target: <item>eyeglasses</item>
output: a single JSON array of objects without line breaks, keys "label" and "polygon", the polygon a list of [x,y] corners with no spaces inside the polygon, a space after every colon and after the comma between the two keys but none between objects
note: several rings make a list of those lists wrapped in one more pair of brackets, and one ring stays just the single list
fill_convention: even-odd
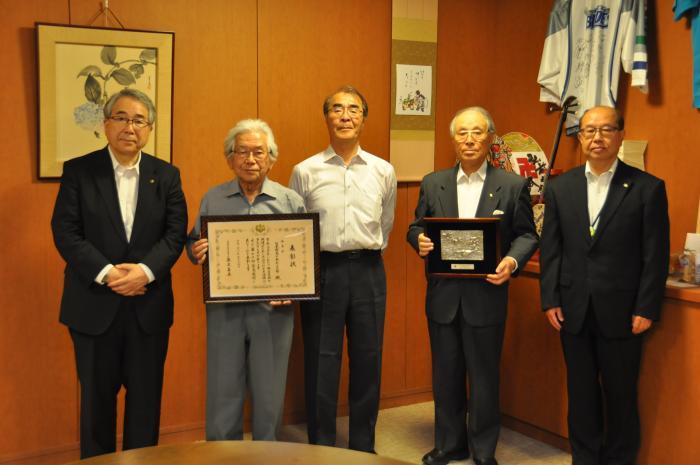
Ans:
[{"label": "eyeglasses", "polygon": [[151,125],[148,121],[140,118],[134,118],[132,119],[116,115],[118,116],[110,116],[108,119],[119,125],[125,126],[131,124],[137,129],[142,129]]},{"label": "eyeglasses", "polygon": [[240,160],[246,160],[251,154],[256,161],[260,161],[264,159],[268,155],[268,151],[261,148],[247,148],[239,147],[228,153]]},{"label": "eyeglasses", "polygon": [[357,117],[363,114],[363,109],[356,105],[345,106],[338,104],[331,106],[330,112],[336,116],[341,116],[347,109],[347,113],[352,117]]},{"label": "eyeglasses", "polygon": [[459,142],[464,142],[470,137],[475,141],[480,142],[484,140],[489,133],[481,130],[463,130],[455,133],[455,139]]},{"label": "eyeglasses", "polygon": [[619,128],[611,126],[603,126],[601,127],[587,127],[580,129],[579,134],[581,134],[584,139],[590,139],[594,138],[596,133],[600,133],[601,137],[606,138],[610,138],[615,132],[619,131]]}]

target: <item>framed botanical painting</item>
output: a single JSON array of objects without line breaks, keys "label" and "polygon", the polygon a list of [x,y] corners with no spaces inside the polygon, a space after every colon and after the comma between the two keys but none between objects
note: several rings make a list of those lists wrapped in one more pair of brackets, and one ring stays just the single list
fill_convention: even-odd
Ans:
[{"label": "framed botanical painting", "polygon": [[85,27],[36,23],[38,68],[38,150],[39,154],[38,175],[39,179],[57,179],[61,177],[63,163],[68,160],[102,148],[107,144],[103,128],[103,106],[110,96],[126,87],[137,89],[147,94],[155,104],[157,116],[153,131],[144,151],[166,161],[171,162],[172,128],[172,101],[174,33],[148,31]]}]

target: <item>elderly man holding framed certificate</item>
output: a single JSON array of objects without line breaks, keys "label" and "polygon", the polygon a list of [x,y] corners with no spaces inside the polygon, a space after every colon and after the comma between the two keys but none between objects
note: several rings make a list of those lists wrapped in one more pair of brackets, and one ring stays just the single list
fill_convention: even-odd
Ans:
[{"label": "elderly man holding framed certificate", "polygon": [[[254,440],[275,440],[282,414],[288,362],[292,339],[294,315],[290,300],[275,300],[261,301],[260,295],[249,300],[232,294],[229,299],[207,302],[207,381],[206,440],[234,440],[243,438],[243,411],[246,389],[250,389],[252,404],[252,435]],[[188,237],[186,250],[193,264],[205,264],[207,273],[219,273],[218,281],[226,283],[226,275],[237,276],[229,269],[239,264],[246,273],[239,273],[239,281],[271,283],[283,277],[275,269],[274,261],[268,265],[269,257],[263,253],[274,249],[274,240],[266,237],[266,223],[251,224],[255,232],[249,236],[235,235],[248,244],[236,245],[236,239],[224,238],[218,243],[211,242],[215,236],[203,237],[202,225],[211,217],[274,215],[300,214],[305,212],[303,201],[297,193],[266,177],[277,158],[278,152],[273,133],[268,124],[261,120],[248,119],[238,122],[229,132],[223,145],[227,164],[235,174],[235,179],[211,188],[202,199],[197,220]],[[218,268],[211,265],[207,252],[217,257],[232,257],[230,265],[225,258]],[[289,239],[277,247],[291,247]],[[295,231],[290,235],[296,238],[305,233]],[[282,254],[289,261],[290,250]],[[264,294],[266,290],[260,289],[256,294]],[[293,258],[297,260],[295,247]]]}]

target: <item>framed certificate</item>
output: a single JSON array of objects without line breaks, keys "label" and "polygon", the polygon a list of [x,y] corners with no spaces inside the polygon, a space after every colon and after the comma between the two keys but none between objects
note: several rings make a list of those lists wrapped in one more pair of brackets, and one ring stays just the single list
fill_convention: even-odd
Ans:
[{"label": "framed certificate", "polygon": [[434,248],[427,256],[428,275],[432,276],[456,278],[484,278],[488,274],[494,273],[497,266],[501,259],[500,252],[500,237],[499,218],[424,218],[425,224],[425,234],[434,242]]},{"label": "framed certificate", "polygon": [[320,296],[320,274],[319,217],[318,213],[302,214],[239,215],[225,216],[201,216],[202,237],[208,238],[209,246],[207,257],[203,265],[204,303],[285,300],[318,300]]}]

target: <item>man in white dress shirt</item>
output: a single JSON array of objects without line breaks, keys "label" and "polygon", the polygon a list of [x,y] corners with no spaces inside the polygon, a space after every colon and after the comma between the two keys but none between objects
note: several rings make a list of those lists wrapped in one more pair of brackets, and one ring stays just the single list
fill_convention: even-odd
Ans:
[{"label": "man in white dress shirt", "polygon": [[569,438],[574,465],[619,464],[634,464],[640,445],[640,423],[637,402],[637,387],[641,358],[643,336],[660,316],[664,295],[669,256],[669,224],[667,200],[664,181],[619,161],[617,155],[624,138],[624,119],[613,107],[599,106],[587,110],[582,116],[578,137],[586,163],[550,181],[545,190],[546,209],[541,244],[541,305],[550,324],[559,332],[567,368]]},{"label": "man in white dress shirt", "polygon": [[289,186],[303,197],[307,211],[320,213],[321,259],[321,301],[302,303],[301,310],[305,357],[305,387],[309,443],[334,446],[336,439],[336,412],[344,332],[347,326],[350,371],[349,392],[349,448],[362,451],[373,452],[380,391],[381,359],[386,300],[386,281],[381,253],[386,247],[393,224],[397,182],[393,168],[388,162],[361,149],[360,137],[368,111],[366,99],[354,88],[346,85],[325,99],[323,109],[330,139],[329,147],[295,166]]},{"label": "man in white dress shirt", "polygon": [[104,106],[104,124],[108,145],[103,149],[66,161],[51,223],[56,247],[66,262],[60,321],[69,327],[74,346],[80,388],[80,438],[81,458],[114,452],[116,447],[117,393],[123,385],[126,390],[123,437],[123,450],[158,444],[163,371],[168,344],[169,329],[173,321],[173,297],[170,271],[181,253],[186,237],[187,211],[178,168],[143,152],[156,118],[155,108],[149,97],[139,91],[127,88],[113,95]]}]

